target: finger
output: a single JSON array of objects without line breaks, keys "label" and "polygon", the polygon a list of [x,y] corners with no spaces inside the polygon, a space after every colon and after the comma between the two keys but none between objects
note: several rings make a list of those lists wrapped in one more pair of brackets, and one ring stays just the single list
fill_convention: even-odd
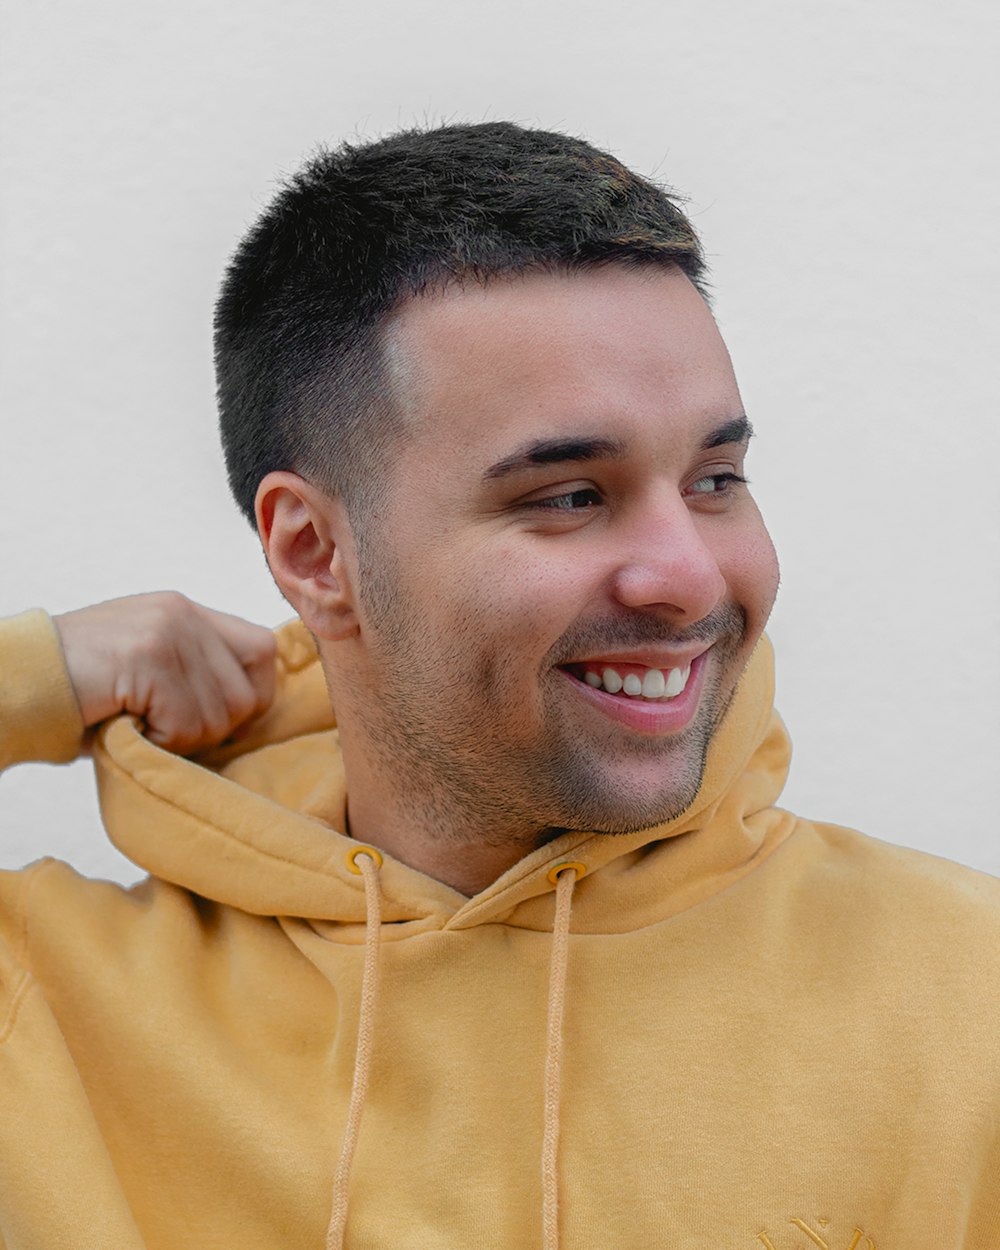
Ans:
[{"label": "finger", "polygon": [[205,620],[212,625],[231,650],[247,675],[255,693],[253,712],[260,713],[267,709],[273,702],[276,690],[276,669],[277,643],[272,631],[238,617],[196,605]]},{"label": "finger", "polygon": [[258,699],[257,692],[249,674],[241,662],[218,633],[204,633],[200,639],[200,653],[188,676],[200,710],[203,745],[213,745],[224,740],[234,729],[248,721],[257,711]]},{"label": "finger", "polygon": [[205,735],[203,698],[191,680],[191,672],[198,669],[197,650],[186,636],[173,650],[169,672],[162,664],[156,668],[142,667],[137,670],[135,692],[126,709],[137,713],[143,718],[145,736],[157,746],[181,754],[195,750]]},{"label": "finger", "polygon": [[189,754],[223,741],[235,726],[252,715],[256,704],[256,693],[240,663],[217,634],[206,629],[200,621],[198,630],[178,638],[169,680],[165,680],[162,671],[150,680],[141,710],[146,723],[146,736],[157,745],[180,754]]}]

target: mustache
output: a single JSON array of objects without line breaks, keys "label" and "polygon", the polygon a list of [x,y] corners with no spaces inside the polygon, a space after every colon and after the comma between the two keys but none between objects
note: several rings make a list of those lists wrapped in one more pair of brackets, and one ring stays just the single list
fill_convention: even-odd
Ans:
[{"label": "mustache", "polygon": [[647,613],[622,614],[590,621],[574,627],[560,638],[550,652],[548,663],[558,665],[589,654],[597,654],[606,649],[626,649],[659,644],[682,646],[693,643],[710,645],[726,642],[735,647],[747,633],[746,612],[736,603],[721,604],[705,617],[683,629],[678,629],[660,617]]}]

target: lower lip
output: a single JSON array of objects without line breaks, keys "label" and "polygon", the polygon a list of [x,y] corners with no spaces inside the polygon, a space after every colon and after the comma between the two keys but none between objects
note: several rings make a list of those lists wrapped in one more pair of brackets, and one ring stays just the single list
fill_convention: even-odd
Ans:
[{"label": "lower lip", "polygon": [[559,670],[572,683],[573,689],[609,718],[632,730],[651,735],[667,735],[681,731],[690,723],[698,706],[703,683],[707,652],[700,654],[692,663],[690,674],[685,688],[679,695],[667,700],[647,700],[639,696],[612,695],[588,685],[565,670]]}]

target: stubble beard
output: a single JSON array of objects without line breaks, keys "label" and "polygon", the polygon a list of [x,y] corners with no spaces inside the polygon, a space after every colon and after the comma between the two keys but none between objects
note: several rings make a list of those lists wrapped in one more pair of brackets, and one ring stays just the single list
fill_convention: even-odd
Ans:
[{"label": "stubble beard", "polygon": [[[563,746],[551,759],[547,774],[560,806],[570,815],[563,828],[610,834],[630,834],[672,821],[683,814],[696,799],[704,774],[710,745],[733,699],[740,675],[739,656],[747,637],[747,617],[738,605],[728,603],[687,631],[671,631],[650,617],[624,618],[587,628],[586,635],[576,634],[560,641],[558,654],[571,658],[617,648],[641,648],[644,644],[704,642],[712,648],[694,719],[682,732],[665,737],[631,735],[617,747],[609,743],[602,748],[576,731],[551,732],[550,740],[561,737]],[[625,770],[637,760],[662,763],[663,785],[640,793],[615,777],[616,766]]]},{"label": "stubble beard", "polygon": [[[570,829],[609,834],[632,833],[674,820],[694,802],[704,772],[709,746],[736,689],[732,671],[748,631],[745,613],[735,604],[724,606],[687,631],[673,631],[649,616],[620,617],[565,634],[544,662],[539,682],[556,692],[543,712],[541,732],[529,743],[504,742],[494,729],[512,715],[508,665],[464,642],[481,637],[481,623],[475,617],[455,623],[456,652],[466,663],[427,665],[419,624],[399,600],[399,585],[379,559],[366,580],[366,600],[384,658],[382,688],[353,708],[386,780],[416,824],[442,840],[531,849]],[[618,747],[599,747],[561,714],[565,695],[554,683],[569,680],[555,669],[561,659],[654,643],[688,644],[696,640],[712,646],[714,654],[694,720],[684,731],[667,739],[632,736]],[[615,753],[624,761],[663,759],[667,782],[662,790],[637,796],[615,781]],[[470,685],[482,696],[471,709],[468,700]],[[479,657],[469,672],[468,656]]]}]

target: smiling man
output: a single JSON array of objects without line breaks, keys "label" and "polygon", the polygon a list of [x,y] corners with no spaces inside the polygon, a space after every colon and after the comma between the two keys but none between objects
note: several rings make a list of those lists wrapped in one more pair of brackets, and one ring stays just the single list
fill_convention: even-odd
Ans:
[{"label": "smiling man", "polygon": [[640,268],[611,265],[458,284],[408,300],[393,316],[386,336],[407,380],[399,405],[400,446],[386,465],[378,514],[355,521],[341,500],[286,471],[265,475],[256,493],[260,528],[274,576],[319,643],[331,690],[350,787],[351,832],[471,896],[526,854],[568,828],[630,833],[676,817],[695,799],[710,740],[766,622],[778,581],[774,553],[741,471],[750,431],[723,340],[702,297],[680,268],[658,264]]},{"label": "smiling man", "polygon": [[217,355],[223,436],[235,499],[257,526],[273,576],[300,619],[277,636],[169,595],[123,600],[50,619],[34,612],[0,626],[0,761],[72,759],[91,737],[109,836],[152,875],[132,892],[82,880],[54,860],[0,878],[0,1083],[0,1242],[7,1247],[268,1249],[691,1247],[986,1250],[1000,1244],[999,884],[980,874],[777,809],[789,744],[772,707],[771,651],[762,635],[778,584],[776,557],[744,477],[751,430],[724,345],[703,294],[703,260],[691,227],[667,194],[579,140],[496,123],[411,133],[318,156],[288,184],[239,246],[218,302]]}]

